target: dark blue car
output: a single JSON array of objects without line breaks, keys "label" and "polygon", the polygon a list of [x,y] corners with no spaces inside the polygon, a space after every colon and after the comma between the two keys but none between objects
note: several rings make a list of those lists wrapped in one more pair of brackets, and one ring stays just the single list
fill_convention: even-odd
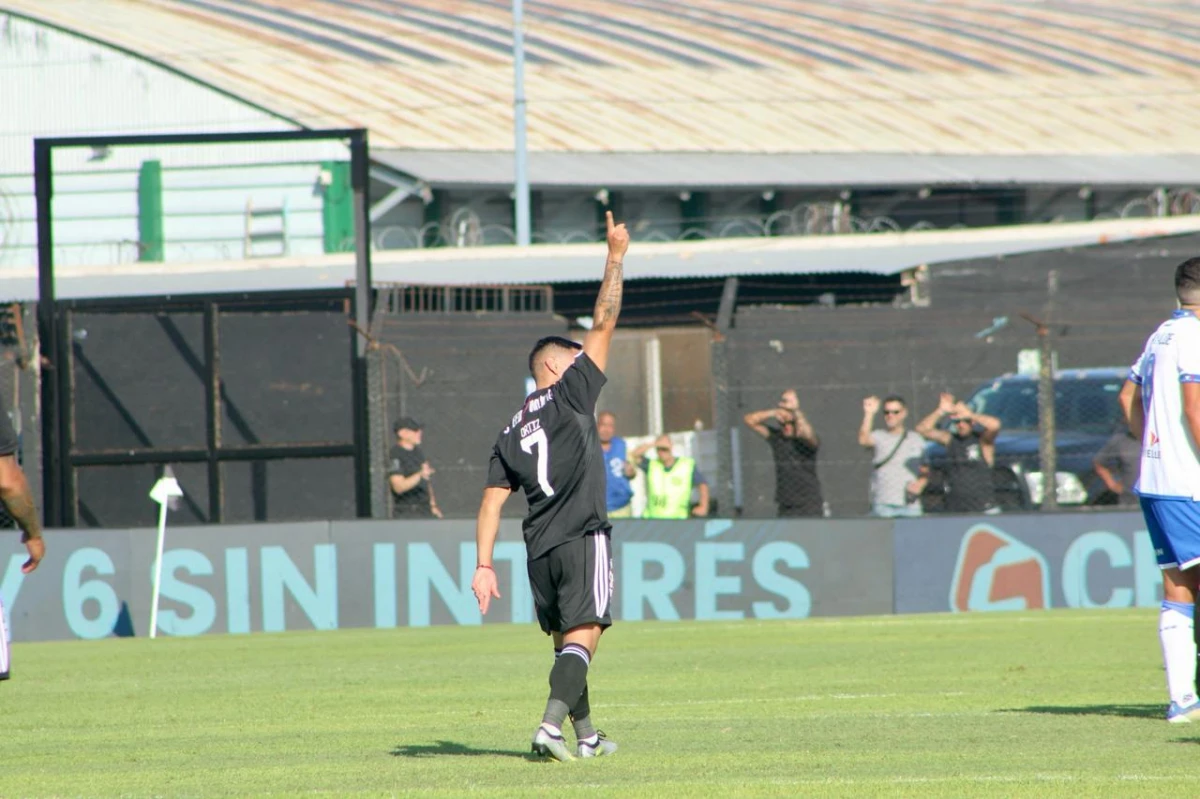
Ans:
[{"label": "dark blue car", "polygon": [[[1127,367],[1060,370],[1055,376],[1058,504],[1078,506],[1115,503],[1116,499],[1093,471],[1093,458],[1115,432],[1125,427],[1117,396],[1128,373]],[[1003,426],[996,442],[994,472],[997,502],[1002,510],[1031,510],[1041,505],[1042,479],[1039,457],[1038,376],[1011,374],[997,378],[979,387],[966,402],[975,412],[998,417]],[[946,456],[943,446],[931,442],[925,450],[932,477],[922,500],[927,512],[939,512],[944,498],[943,468]]]}]

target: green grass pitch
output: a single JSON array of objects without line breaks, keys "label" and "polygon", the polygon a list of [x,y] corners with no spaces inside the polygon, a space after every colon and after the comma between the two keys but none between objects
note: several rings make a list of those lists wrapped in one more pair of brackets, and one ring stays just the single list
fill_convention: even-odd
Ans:
[{"label": "green grass pitch", "polygon": [[0,685],[0,719],[4,733],[0,789],[1,797],[403,796],[560,797],[575,789],[611,797],[744,796],[1082,797],[1189,795],[1194,789],[1200,725],[1167,725],[1155,612],[1139,610],[718,623],[620,623],[606,634],[591,673],[593,719],[622,747],[615,757],[561,764],[529,760],[528,739],[541,716],[551,655],[548,641],[533,626],[456,627],[14,645],[14,680]]}]

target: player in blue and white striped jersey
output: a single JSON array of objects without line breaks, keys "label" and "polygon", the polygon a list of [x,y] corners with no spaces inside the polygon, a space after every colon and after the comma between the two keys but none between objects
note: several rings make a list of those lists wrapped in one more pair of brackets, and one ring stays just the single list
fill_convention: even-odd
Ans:
[{"label": "player in blue and white striped jersey", "polygon": [[1151,335],[1142,354],[1134,364],[1121,393],[1121,402],[1132,433],[1142,441],[1140,478],[1135,486],[1164,580],[1164,592],[1159,629],[1170,701],[1166,719],[1173,723],[1200,722],[1200,702],[1197,698],[1195,676],[1197,649],[1194,637],[1195,600],[1200,579],[1200,461],[1200,317],[1200,258],[1191,258],[1178,266],[1174,277],[1179,309]]}]

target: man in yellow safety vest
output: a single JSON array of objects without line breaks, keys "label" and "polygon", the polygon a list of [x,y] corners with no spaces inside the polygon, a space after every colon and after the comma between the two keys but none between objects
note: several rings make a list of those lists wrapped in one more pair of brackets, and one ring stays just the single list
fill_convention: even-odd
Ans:
[{"label": "man in yellow safety vest", "polygon": [[[694,459],[687,457],[676,457],[670,440],[666,435],[658,437],[652,444],[644,444],[635,449],[629,461],[638,465],[646,474],[647,505],[642,518],[651,519],[684,519],[694,516],[702,517],[708,515],[710,498],[708,485],[705,478],[697,468]],[[656,450],[657,460],[651,460],[644,455],[652,447]],[[698,490],[699,500],[694,507],[691,500],[693,489]]]}]

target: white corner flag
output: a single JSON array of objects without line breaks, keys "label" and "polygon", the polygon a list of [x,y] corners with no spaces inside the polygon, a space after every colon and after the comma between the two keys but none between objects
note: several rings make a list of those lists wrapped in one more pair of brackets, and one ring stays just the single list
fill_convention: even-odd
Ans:
[{"label": "white corner flag", "polygon": [[183,496],[183,492],[170,466],[165,466],[163,475],[154,485],[149,493],[152,500],[159,505],[156,552],[153,575],[152,602],[149,637],[156,638],[158,609],[165,533],[168,509],[176,506],[178,498]]}]

